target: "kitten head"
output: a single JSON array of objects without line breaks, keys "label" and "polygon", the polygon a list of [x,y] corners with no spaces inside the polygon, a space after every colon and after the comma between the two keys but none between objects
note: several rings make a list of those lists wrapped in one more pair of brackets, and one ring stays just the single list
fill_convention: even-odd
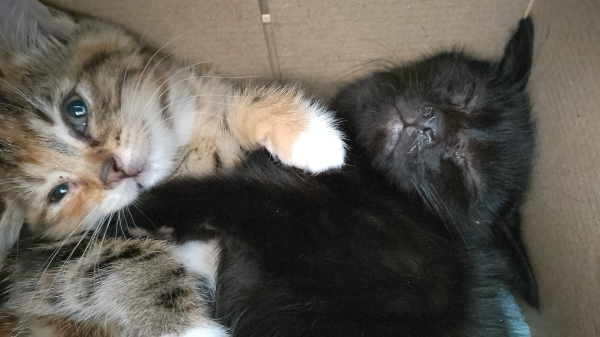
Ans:
[{"label": "kitten head", "polygon": [[334,107],[347,122],[349,131],[357,141],[358,146],[371,160],[374,166],[384,171],[404,190],[419,192],[434,207],[450,216],[448,209],[472,207],[498,212],[504,201],[521,195],[530,171],[534,131],[530,116],[530,102],[525,90],[532,62],[533,25],[530,18],[521,22],[518,30],[512,37],[500,62],[489,62],[476,59],[460,52],[445,52],[399,67],[375,73],[343,88],[334,101]]},{"label": "kitten head", "polygon": [[[178,149],[186,143],[192,126],[189,122],[194,110],[192,100],[175,102],[171,87],[179,85],[178,95],[191,96],[180,79],[190,77],[191,70],[180,66],[148,47],[136,36],[110,23],[88,18],[77,21],[64,13],[47,7],[33,0],[3,0],[0,4],[0,196],[4,204],[0,230],[6,238],[15,236],[24,220],[35,230],[56,238],[89,228],[96,223],[99,217],[107,216],[133,201],[143,188],[152,186],[172,172]],[[170,116],[170,109],[177,109],[178,116]]]}]

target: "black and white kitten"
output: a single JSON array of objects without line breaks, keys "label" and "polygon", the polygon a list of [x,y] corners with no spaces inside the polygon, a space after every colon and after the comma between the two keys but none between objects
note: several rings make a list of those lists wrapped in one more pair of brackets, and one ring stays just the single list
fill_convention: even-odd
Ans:
[{"label": "black and white kitten", "polygon": [[519,236],[519,209],[529,176],[534,140],[534,130],[526,88],[532,57],[533,25],[531,19],[524,19],[508,44],[501,62],[482,61],[458,52],[446,52],[406,65],[373,74],[343,88],[332,103],[344,122],[353,145],[348,164],[341,171],[312,176],[274,165],[265,153],[252,154],[246,164],[227,175],[200,180],[186,179],[172,181],[148,192],[137,207],[129,208],[137,226],[154,233],[168,233],[179,243],[216,240],[219,249],[215,317],[231,328],[232,335],[248,337],[281,336],[378,336],[509,336],[508,325],[496,296],[508,271],[523,268],[531,281],[524,292],[532,303],[537,303],[535,284]]}]

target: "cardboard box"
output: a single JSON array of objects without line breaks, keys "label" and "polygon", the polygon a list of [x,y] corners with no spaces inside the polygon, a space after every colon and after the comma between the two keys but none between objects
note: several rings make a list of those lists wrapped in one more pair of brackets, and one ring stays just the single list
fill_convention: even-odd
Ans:
[{"label": "cardboard box", "polygon": [[[332,93],[337,83],[353,77],[385,61],[402,62],[444,47],[461,46],[481,56],[499,56],[509,35],[530,4],[527,0],[183,0],[54,0],[53,3],[111,19],[134,29],[179,55],[200,62],[211,62],[225,73],[236,76],[271,76],[309,81],[325,98]],[[539,125],[538,148],[533,186],[525,213],[525,235],[541,289],[542,312],[540,317],[532,320],[534,335],[547,336],[582,337],[600,336],[600,118],[600,0],[540,0],[533,4],[532,11],[536,26],[536,46],[530,88]]]}]

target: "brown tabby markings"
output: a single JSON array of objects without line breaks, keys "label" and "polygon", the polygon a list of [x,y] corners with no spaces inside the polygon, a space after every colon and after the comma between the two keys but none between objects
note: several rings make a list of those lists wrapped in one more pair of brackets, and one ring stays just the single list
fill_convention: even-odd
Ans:
[{"label": "brown tabby markings", "polygon": [[[198,276],[187,272],[181,263],[174,256],[174,247],[164,242],[144,239],[126,241],[108,238],[100,242],[89,241],[89,237],[76,236],[65,242],[65,248],[50,263],[48,270],[40,279],[36,276],[39,271],[44,269],[47,259],[62,242],[49,244],[32,241],[22,241],[22,253],[26,259],[9,256],[2,271],[0,286],[8,290],[9,298],[2,308],[18,311],[26,305],[30,311],[25,317],[26,324],[20,323],[23,328],[28,327],[32,336],[46,331],[50,325],[57,327],[63,325],[74,328],[80,326],[98,333],[105,330],[106,336],[154,336],[175,331],[182,326],[191,326],[199,322],[208,321],[210,305],[198,290]],[[135,309],[128,311],[127,321],[136,322],[132,325],[104,325],[103,316],[130,306]],[[13,331],[15,319],[6,312],[4,316],[0,315],[0,330]],[[76,313],[70,321],[58,318],[68,316],[74,309],[83,305],[90,307],[81,318]],[[20,274],[23,281],[18,283],[11,279]],[[65,333],[55,336],[71,336]],[[46,315],[53,312],[52,318]],[[13,336],[18,336],[16,329]]]}]

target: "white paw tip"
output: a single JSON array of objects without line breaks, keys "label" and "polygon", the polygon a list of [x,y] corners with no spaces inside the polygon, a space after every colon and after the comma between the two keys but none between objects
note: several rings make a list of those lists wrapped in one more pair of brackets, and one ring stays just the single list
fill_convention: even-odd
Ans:
[{"label": "white paw tip", "polygon": [[343,140],[343,134],[337,129],[333,118],[327,114],[320,113],[311,115],[310,123],[308,129],[300,135],[293,145],[292,150],[292,158],[288,164],[315,174],[331,169],[341,168],[344,164],[346,150],[346,146]]}]

